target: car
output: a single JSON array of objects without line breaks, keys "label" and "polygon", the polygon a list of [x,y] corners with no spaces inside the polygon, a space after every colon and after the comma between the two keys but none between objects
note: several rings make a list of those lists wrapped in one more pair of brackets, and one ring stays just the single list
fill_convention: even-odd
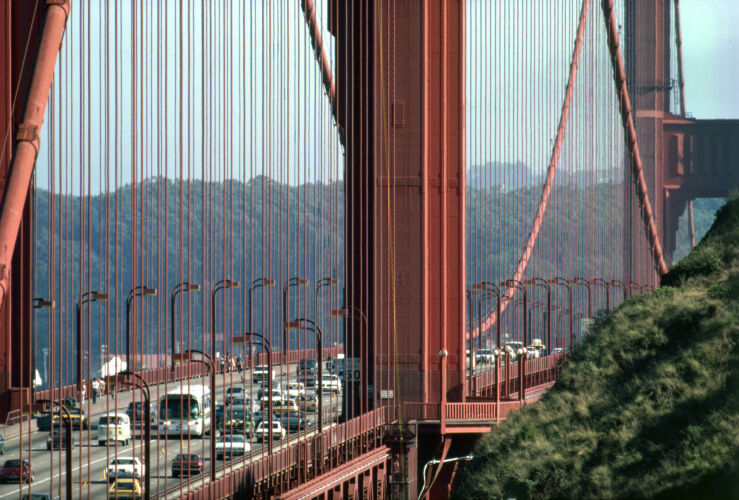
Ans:
[{"label": "car", "polygon": [[218,427],[225,433],[239,433],[247,436],[251,436],[254,427],[252,413],[251,411],[242,407],[229,407],[225,409],[222,424]]},{"label": "car", "polygon": [[[70,407],[72,408],[67,408],[71,422],[73,427],[86,428],[90,428],[90,423],[84,410],[78,407]],[[60,411],[53,414],[52,425],[55,426],[59,426],[63,425],[66,414]]]},{"label": "car", "polygon": [[202,455],[195,453],[185,453],[176,455],[172,463],[172,475],[177,478],[181,475],[194,475],[201,474],[205,469],[204,459]]},{"label": "car", "polygon": [[494,349],[482,348],[476,351],[475,360],[477,364],[493,364],[495,361],[495,356]]},{"label": "car", "polygon": [[[252,379],[254,383],[260,383],[264,380],[267,380],[269,375],[269,365],[259,365],[254,368],[252,375]],[[272,375],[275,379],[275,373],[272,369]]]},{"label": "car", "polygon": [[553,354],[557,355],[558,354],[562,354],[566,353],[567,349],[565,348],[558,347],[553,349]]},{"label": "car", "polygon": [[290,411],[299,411],[298,405],[296,401],[292,399],[285,399],[273,405],[273,411],[277,413],[285,412]]},{"label": "car", "polygon": [[[280,403],[284,400],[282,391],[273,388],[272,393],[272,399],[273,405]],[[268,400],[268,393],[261,394],[262,405],[263,407],[267,404]]]},{"label": "car", "polygon": [[264,422],[265,421],[260,422],[256,429],[255,434],[257,441],[263,441],[268,439],[269,433],[269,425],[271,424],[272,428],[272,434],[273,440],[280,440],[286,437],[287,433],[279,420],[275,419],[270,423]]},{"label": "car", "polygon": [[[126,414],[134,425],[140,425],[144,422],[144,417],[145,401],[131,401],[126,410]],[[155,404],[150,404],[150,419],[152,422],[156,422],[156,408]]]},{"label": "car", "polygon": [[311,412],[315,412],[317,408],[317,394],[313,391],[308,391],[305,395],[298,398],[299,407],[305,411]]},{"label": "car", "polygon": [[216,451],[216,459],[223,460],[227,457],[230,458],[234,456],[242,456],[251,451],[251,445],[245,436],[240,434],[223,434],[215,445]]},{"label": "car", "polygon": [[[252,416],[254,425],[259,425],[264,419],[267,413],[267,412],[266,408],[265,410],[259,410],[255,412],[254,412]],[[272,420],[277,420],[277,416],[273,413],[272,418]]]},{"label": "car", "polygon": [[288,384],[287,388],[287,392],[288,398],[293,399],[298,399],[301,395],[305,395],[306,391],[305,386],[302,382],[294,382]]},{"label": "car", "polygon": [[[67,435],[65,427],[55,427],[48,435],[46,441],[46,449],[51,451],[52,447],[52,441],[54,449],[66,449],[66,437]],[[78,440],[75,432],[72,432],[72,440],[73,446]]]},{"label": "car", "polygon": [[124,413],[117,413],[111,412],[111,413],[100,416],[98,421],[97,434],[98,443],[101,447],[110,442],[118,442],[125,446],[132,437],[131,425],[130,420],[128,415]]},{"label": "car", "polygon": [[304,430],[310,426],[306,417],[305,413],[297,411],[291,411],[285,412],[280,416],[280,422],[284,428],[292,432],[293,431]]},{"label": "car", "polygon": [[322,391],[337,394],[341,393],[341,383],[337,375],[323,374],[322,379]]},{"label": "car", "polygon": [[216,424],[219,428],[221,426],[225,409],[225,405],[223,404],[216,404],[214,409],[216,418]]},{"label": "car", "polygon": [[225,396],[225,404],[228,405],[232,404],[232,400],[235,398],[243,398],[245,394],[243,387],[233,386],[235,387],[230,387],[226,389]]},{"label": "car", "polygon": [[12,460],[7,460],[0,469],[0,482],[4,483],[10,481],[26,482],[30,483],[34,481],[34,472],[29,459],[14,459]]},{"label": "car", "polygon": [[112,458],[106,469],[106,476],[109,483],[111,483],[117,479],[122,478],[134,478],[141,479],[145,473],[145,466],[138,457],[126,456],[124,457]]},{"label": "car", "polygon": [[297,370],[298,376],[303,372],[313,375],[317,369],[317,364],[316,359],[312,358],[304,358],[299,360]]},{"label": "car", "polygon": [[52,498],[50,494],[46,493],[25,493],[22,497],[21,496],[22,500],[52,500]]},{"label": "car", "polygon": [[119,478],[110,487],[108,491],[110,498],[115,498],[127,500],[139,499],[143,497],[143,490],[139,480],[136,478]]}]

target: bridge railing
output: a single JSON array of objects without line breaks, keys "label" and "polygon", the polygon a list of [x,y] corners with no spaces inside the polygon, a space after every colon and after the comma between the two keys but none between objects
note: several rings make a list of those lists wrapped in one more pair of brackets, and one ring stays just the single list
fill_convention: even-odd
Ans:
[{"label": "bridge railing", "polygon": [[[193,488],[192,482],[186,497],[190,499],[221,498],[231,497],[238,492],[260,496],[274,496],[306,482],[382,445],[382,438],[386,421],[386,408],[378,408],[346,422],[335,425],[319,434],[300,435],[290,438],[288,444],[268,455],[261,451],[256,451],[219,466],[218,479],[211,485],[205,477]],[[177,483],[159,494],[156,498],[171,498],[176,496],[188,486]]]}]

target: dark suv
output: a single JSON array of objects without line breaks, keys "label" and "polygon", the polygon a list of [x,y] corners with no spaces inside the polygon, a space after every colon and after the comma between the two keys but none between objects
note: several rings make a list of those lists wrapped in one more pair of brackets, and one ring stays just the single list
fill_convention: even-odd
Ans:
[{"label": "dark suv", "polygon": [[299,375],[304,372],[307,376],[314,376],[317,369],[317,361],[313,358],[304,358],[299,360],[297,371]]}]

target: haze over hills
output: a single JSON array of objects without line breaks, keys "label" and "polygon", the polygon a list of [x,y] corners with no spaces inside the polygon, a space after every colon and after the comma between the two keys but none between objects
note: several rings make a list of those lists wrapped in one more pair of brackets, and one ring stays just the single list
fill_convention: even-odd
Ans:
[{"label": "haze over hills", "polygon": [[[150,332],[151,343],[144,345],[144,352],[155,352],[157,335],[163,339],[168,331],[169,315],[158,318],[157,309],[168,311],[169,290],[181,281],[190,280],[203,284],[203,290],[210,290],[206,278],[214,274],[236,276],[243,286],[233,292],[232,329],[239,332],[246,325],[245,282],[268,274],[280,283],[290,276],[303,275],[312,283],[324,276],[336,277],[343,287],[344,265],[343,187],[342,183],[286,186],[261,176],[249,182],[205,183],[194,181],[180,188],[180,182],[147,180],[137,187],[137,241],[143,257],[137,261],[138,284],[158,287],[159,298],[146,300],[146,322],[137,327]],[[65,276],[56,275],[55,331],[66,334],[65,352],[73,356],[69,335],[74,331],[74,304],[81,293],[80,278],[85,290],[104,290],[110,294],[107,331],[102,307],[91,308],[92,366],[96,369],[101,345],[114,342],[118,331],[118,352],[124,352],[125,294],[132,288],[131,185],[126,185],[107,197],[100,195],[88,199],[54,195],[55,237],[53,243],[57,273],[64,268]],[[468,281],[484,275],[506,279],[520,251],[542,189],[538,186],[512,191],[484,190],[468,186],[467,259]],[[51,297],[49,269],[49,191],[36,189],[36,245],[35,296]],[[189,329],[194,347],[202,344],[202,332],[210,329],[202,320],[208,317],[207,291],[186,295],[191,304],[179,312]],[[534,256],[556,275],[570,256],[552,231],[543,231]],[[573,212],[566,204],[552,204],[546,220],[593,217],[594,210],[585,202]],[[281,321],[281,289],[269,290],[271,313],[265,316],[264,330],[276,331]],[[341,299],[341,288],[322,298],[322,322],[331,328],[338,342],[341,338],[338,322],[328,316],[329,304],[338,306]],[[37,313],[37,359],[41,360],[43,349],[47,347],[48,313]],[[313,287],[303,296],[291,299],[295,308],[313,316]],[[517,207],[519,218],[503,218],[480,207]],[[613,231],[612,221],[596,220],[592,226],[600,231]],[[600,267],[608,264],[611,253],[605,248],[594,262]],[[569,187],[555,186],[552,197],[574,193]],[[262,307],[254,308],[254,324],[262,328]],[[604,192],[618,190],[605,182],[597,187]],[[155,224],[157,210],[164,216],[160,227]],[[156,274],[157,265],[167,269],[166,276]],[[233,261],[227,258],[231,243],[235,251]],[[87,227],[88,205],[91,227]],[[108,345],[108,352],[114,352],[114,345]],[[91,247],[87,248],[88,230]],[[140,217],[144,206],[146,217]],[[82,208],[85,216],[81,227]]]}]

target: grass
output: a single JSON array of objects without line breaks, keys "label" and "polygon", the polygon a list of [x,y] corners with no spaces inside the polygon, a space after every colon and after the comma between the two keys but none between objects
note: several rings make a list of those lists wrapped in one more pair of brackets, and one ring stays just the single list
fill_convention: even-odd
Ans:
[{"label": "grass", "polygon": [[711,230],[693,252],[663,277],[663,286],[651,294],[633,297],[608,316],[599,317],[592,333],[581,347],[576,349],[557,383],[541,401],[517,413],[477,443],[473,461],[458,473],[453,492],[453,498],[739,498],[739,200],[734,199],[721,209]]}]

